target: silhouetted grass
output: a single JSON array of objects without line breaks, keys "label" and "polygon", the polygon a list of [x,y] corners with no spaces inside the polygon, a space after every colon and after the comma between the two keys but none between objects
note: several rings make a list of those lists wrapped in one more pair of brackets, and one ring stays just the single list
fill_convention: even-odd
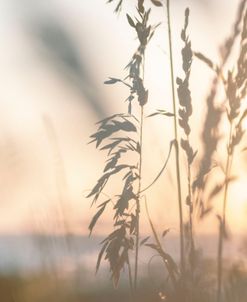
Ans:
[{"label": "silhouetted grass", "polygon": [[[182,54],[182,68],[184,75],[176,79],[177,97],[175,91],[172,37],[170,10],[170,1],[151,0],[152,4],[158,7],[165,7],[167,12],[169,57],[173,113],[160,109],[148,116],[162,115],[173,120],[174,138],[171,142],[167,160],[155,179],[148,187],[142,189],[143,165],[143,145],[142,147],[144,117],[143,112],[144,106],[149,100],[144,81],[145,69],[145,50],[157,27],[147,24],[153,9],[146,10],[146,1],[140,0],[137,3],[137,18],[127,14],[127,19],[130,26],[135,29],[140,44],[126,68],[128,72],[125,79],[110,78],[104,84],[123,84],[129,88],[127,113],[118,113],[99,122],[98,130],[91,137],[97,148],[108,151],[106,165],[102,175],[87,197],[93,197],[93,204],[99,202],[98,209],[89,226],[90,234],[107,207],[113,209],[113,230],[102,243],[102,248],[98,256],[97,271],[103,258],[109,261],[114,286],[117,287],[120,275],[124,268],[128,267],[131,298],[139,302],[138,273],[139,249],[141,245],[151,248],[163,261],[164,269],[167,273],[160,290],[156,292],[156,297],[149,297],[147,301],[156,301],[193,302],[201,301],[210,302],[246,301],[247,297],[244,287],[246,283],[246,271],[235,264],[227,264],[223,261],[224,241],[228,236],[226,229],[227,219],[226,214],[229,186],[235,179],[230,172],[234,156],[244,136],[243,122],[247,114],[246,104],[247,86],[247,59],[246,55],[247,27],[247,18],[246,1],[241,1],[233,32],[221,48],[221,61],[216,63],[201,52],[195,52],[189,37],[189,7],[185,11],[185,23],[180,35],[183,43]],[[164,172],[173,147],[175,151],[175,172],[177,183],[178,217],[180,229],[180,260],[177,264],[172,255],[168,254],[159,237],[166,236],[170,229],[165,230],[161,236],[157,232],[146,205],[146,210],[154,241],[148,237],[140,242],[140,228],[141,202],[146,199],[145,193]],[[202,61],[211,69],[215,76],[212,82],[206,102],[207,108],[204,118],[204,126],[201,136],[204,151],[198,155],[191,142],[191,131],[190,118],[193,112],[193,102],[189,83],[193,57]],[[197,223],[207,215],[213,215],[214,207],[210,201],[222,192],[222,211],[214,216],[219,222],[219,233],[218,254],[216,258],[217,265],[211,272],[200,257],[195,238]],[[124,189],[118,195],[105,197],[104,189],[113,178],[118,180]],[[214,161],[216,149],[224,138],[227,145],[225,150],[226,160]],[[180,148],[184,151],[187,163],[187,179],[182,179]],[[220,167],[223,174],[223,180],[216,184],[211,181],[215,166]],[[228,120],[229,130],[226,138],[221,137],[219,130],[224,120]],[[193,164],[196,155],[199,159],[199,168],[196,173]],[[139,107],[139,117],[133,116],[133,107]],[[116,12],[120,12],[123,1],[117,1]],[[233,47],[238,47],[239,52],[236,57],[232,52]],[[136,162],[132,164],[130,153],[135,154]],[[185,204],[188,208],[187,215],[182,212]],[[183,196],[182,188],[185,184],[187,191]],[[134,250],[134,260],[131,262],[131,250]],[[225,100],[221,103],[215,101],[219,97]],[[148,295],[144,295],[141,299],[145,302]],[[230,70],[226,63],[231,65]],[[119,174],[123,177],[121,181]]]}]

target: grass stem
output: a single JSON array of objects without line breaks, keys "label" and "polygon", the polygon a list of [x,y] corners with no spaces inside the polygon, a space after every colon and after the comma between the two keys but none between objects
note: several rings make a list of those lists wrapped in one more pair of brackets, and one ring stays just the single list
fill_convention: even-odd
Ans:
[{"label": "grass stem", "polygon": [[133,286],[132,272],[130,263],[129,258],[129,254],[127,257],[128,273],[128,278],[130,289],[131,301],[134,301]]},{"label": "grass stem", "polygon": [[144,113],[143,106],[141,106],[141,112],[140,131],[140,148],[139,167],[139,174],[138,193],[137,195],[138,197],[136,201],[136,225],[137,223],[136,230],[136,237],[135,256],[135,261],[134,280],[134,289],[135,293],[137,290],[138,270],[139,249],[139,236],[140,238],[139,231],[140,209],[140,196],[141,190],[142,170],[142,153],[143,129],[143,123]]},{"label": "grass stem", "polygon": [[178,138],[177,121],[177,117],[176,100],[175,95],[174,72],[173,62],[172,39],[171,31],[170,10],[170,2],[171,1],[167,0],[166,3],[168,27],[169,50],[170,72],[171,76],[172,96],[173,105],[173,109],[174,119],[173,117],[174,124],[175,146],[175,152],[176,168],[177,190],[178,198],[179,210],[180,232],[180,252],[181,272],[183,276],[185,269],[184,244],[184,240],[183,217],[182,200],[181,187],[180,167],[179,160],[179,149]]},{"label": "grass stem", "polygon": [[230,144],[232,140],[232,130],[233,126],[231,121],[229,136],[229,139],[227,149],[227,158],[225,172],[225,182],[223,201],[222,216],[222,220],[220,223],[219,239],[218,248],[218,257],[217,280],[218,284],[217,285],[217,302],[221,302],[222,290],[222,281],[223,259],[223,249],[225,232],[226,218],[227,197],[229,184],[229,179],[231,167],[231,161],[233,157],[233,149],[231,153],[229,152]]}]

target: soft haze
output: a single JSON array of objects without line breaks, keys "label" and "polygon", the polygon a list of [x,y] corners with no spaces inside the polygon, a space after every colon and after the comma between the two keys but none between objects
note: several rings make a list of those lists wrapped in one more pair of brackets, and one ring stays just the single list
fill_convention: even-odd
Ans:
[{"label": "soft haze", "polygon": [[[1,146],[0,157],[0,186],[1,214],[0,233],[41,232],[60,232],[67,231],[87,234],[87,226],[93,212],[90,208],[90,201],[84,197],[100,175],[103,165],[103,159],[92,145],[87,145],[90,134],[95,131],[94,122],[116,111],[122,112],[126,110],[126,90],[118,86],[104,86],[103,82],[108,76],[125,77],[124,68],[136,47],[135,35],[128,26],[124,12],[126,7],[130,10],[129,4],[123,8],[123,12],[118,18],[113,12],[114,6],[105,4],[103,0],[68,0],[36,1],[0,0],[0,7],[0,108],[1,122],[0,142]],[[218,47],[231,30],[230,24],[234,21],[238,1],[213,0],[203,1],[182,0],[171,3],[176,75],[179,75],[181,62],[179,35],[183,22],[184,9],[188,6],[192,8],[189,29],[193,48],[204,52],[210,57],[218,58]],[[163,21],[147,52],[146,65],[147,74],[145,80],[150,92],[150,102],[147,107],[147,115],[158,108],[162,108],[165,98],[167,103],[167,111],[171,110],[168,63],[166,24],[165,13],[153,9],[153,21]],[[147,121],[144,145],[145,152],[144,165],[149,172],[144,178],[144,182],[148,184],[156,175],[160,165],[164,161],[172,135],[169,131],[169,122],[159,121]],[[177,230],[176,217],[176,197],[171,195],[168,203],[166,192],[172,192],[174,187],[172,171],[166,173],[167,189],[158,182],[150,193],[154,199],[159,201],[152,210],[154,221],[164,221],[164,226],[172,226]],[[201,115],[205,107],[204,101],[212,75],[204,65],[195,59],[193,64],[192,81],[193,100],[197,108],[193,118],[198,130],[202,125]],[[233,185],[230,193],[233,197],[242,192],[239,204],[229,203],[229,215],[233,231],[242,232],[247,229],[245,220],[247,195],[246,182],[246,174],[242,171],[242,180]],[[99,229],[103,234],[111,222],[106,219]],[[160,143],[160,137],[167,137],[167,146]],[[201,232],[210,232],[201,224]],[[166,201],[166,212],[160,211]],[[240,160],[241,164],[247,160],[244,156]],[[199,141],[193,141],[200,148]]]}]

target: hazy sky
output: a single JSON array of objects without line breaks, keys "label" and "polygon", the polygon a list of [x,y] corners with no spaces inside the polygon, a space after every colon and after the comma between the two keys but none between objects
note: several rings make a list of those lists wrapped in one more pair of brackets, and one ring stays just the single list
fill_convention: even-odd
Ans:
[{"label": "hazy sky", "polygon": [[[123,102],[128,92],[120,86],[108,87],[103,85],[103,81],[109,76],[124,77],[124,68],[136,47],[135,33],[129,27],[125,17],[125,11],[134,12],[133,2],[127,0],[122,13],[119,17],[113,14],[114,5],[106,5],[104,0],[53,0],[49,1],[15,0],[0,0],[0,111],[1,117],[0,146],[0,209],[1,213],[0,232],[44,231],[50,228],[57,230],[65,214],[72,229],[83,233],[87,233],[87,225],[93,212],[85,195],[100,175],[103,167],[104,157],[87,144],[89,136],[95,129],[94,123],[101,117],[116,111],[121,112],[126,111],[126,106]],[[189,30],[193,48],[203,52],[218,61],[218,47],[230,31],[236,13],[238,1],[212,0],[203,1],[189,0],[171,1],[175,67],[176,75],[181,71],[181,43],[179,37],[183,22],[184,10],[188,5],[191,9]],[[171,110],[165,11],[153,9],[152,22],[163,22],[158,31],[147,52],[146,65],[146,83],[150,92],[150,102],[147,106],[147,114],[159,108]],[[147,121],[146,128],[144,166],[148,172],[144,177],[144,182],[148,183],[155,175],[168,150],[169,143],[173,135],[170,130],[169,121]],[[173,226],[177,228],[175,196],[169,195],[169,201],[164,193],[167,189],[173,192],[173,176],[170,170],[150,193],[155,202],[151,212],[156,221],[164,220],[164,226]],[[191,87],[196,108],[193,119],[195,123],[202,120],[201,115],[205,108],[204,100],[212,75],[200,62],[194,62]],[[245,203],[247,193],[243,184],[237,182],[230,193],[233,197],[242,192],[238,206],[233,202],[228,203],[232,224],[238,232],[245,227]],[[99,230],[105,230],[110,221],[106,219]],[[193,133],[194,137],[201,125]],[[167,186],[164,191],[163,180]],[[244,173],[243,182],[247,181]],[[196,145],[198,140],[193,138]]]}]

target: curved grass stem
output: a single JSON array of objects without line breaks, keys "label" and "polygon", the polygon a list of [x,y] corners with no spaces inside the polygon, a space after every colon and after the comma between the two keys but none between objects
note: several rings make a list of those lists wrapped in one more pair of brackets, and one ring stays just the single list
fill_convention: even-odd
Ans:
[{"label": "curved grass stem", "polygon": [[[155,228],[150,216],[148,208],[146,198],[145,200],[145,205],[147,216],[151,229],[153,233],[156,244],[160,252],[160,253],[164,253],[164,251],[162,247],[161,243]],[[174,289],[176,289],[176,278],[173,271],[170,266],[169,262],[163,257],[164,258],[162,258],[166,267],[172,282]]]}]

